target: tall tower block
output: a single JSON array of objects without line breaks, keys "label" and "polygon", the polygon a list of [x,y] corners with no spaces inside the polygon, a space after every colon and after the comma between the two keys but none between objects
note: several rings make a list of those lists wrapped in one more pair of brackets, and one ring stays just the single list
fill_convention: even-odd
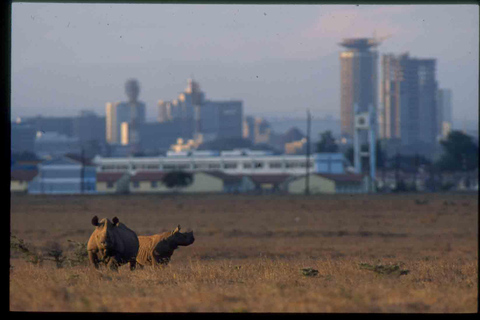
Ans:
[{"label": "tall tower block", "polygon": [[370,104],[376,111],[377,107],[377,69],[378,53],[374,50],[370,50],[380,45],[380,40],[373,38],[355,38],[351,39],[345,39],[339,44],[346,49],[340,53],[341,75],[341,104],[340,108],[341,112],[341,135],[352,138],[354,134],[354,122],[355,116],[354,105],[358,105],[358,112],[368,112]]}]

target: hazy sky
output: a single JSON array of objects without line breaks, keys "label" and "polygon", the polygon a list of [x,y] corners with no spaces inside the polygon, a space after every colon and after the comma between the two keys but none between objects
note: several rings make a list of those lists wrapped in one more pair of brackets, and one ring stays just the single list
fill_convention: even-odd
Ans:
[{"label": "hazy sky", "polygon": [[147,119],[156,118],[158,99],[173,100],[186,88],[187,78],[193,76],[210,100],[239,99],[244,101],[245,114],[263,115],[268,114],[303,116],[308,107],[314,116],[340,116],[340,83],[339,42],[344,38],[355,37],[390,36],[378,48],[380,54],[409,52],[412,57],[437,59],[437,76],[439,87],[453,89],[454,120],[478,120],[479,24],[478,5],[203,5],[169,4],[60,4],[12,3],[12,117],[42,115],[75,115],[83,108],[105,115],[105,102],[125,101],[124,84],[129,77],[137,78],[142,86],[139,99],[147,103]]}]

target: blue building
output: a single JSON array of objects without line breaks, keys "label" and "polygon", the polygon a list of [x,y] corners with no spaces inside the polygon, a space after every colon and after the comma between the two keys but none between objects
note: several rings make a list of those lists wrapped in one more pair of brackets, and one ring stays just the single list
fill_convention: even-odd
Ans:
[{"label": "blue building", "polygon": [[314,163],[314,172],[317,173],[340,174],[344,174],[346,166],[348,166],[348,161],[342,153],[316,153],[313,155]]},{"label": "blue building", "polygon": [[76,194],[85,193],[89,194],[96,193],[96,170],[94,165],[88,161],[82,161],[78,156],[72,155],[66,155],[42,162],[38,164],[38,175],[29,183],[28,190],[28,194]]}]

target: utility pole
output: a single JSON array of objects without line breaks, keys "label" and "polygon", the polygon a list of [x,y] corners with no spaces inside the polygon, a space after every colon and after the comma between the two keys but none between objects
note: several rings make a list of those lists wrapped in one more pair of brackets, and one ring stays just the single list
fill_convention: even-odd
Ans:
[{"label": "utility pole", "polygon": [[40,185],[40,193],[43,194],[44,192],[44,183],[43,178],[44,180],[43,171],[42,164],[40,163],[38,167],[39,169]]},{"label": "utility pole", "polygon": [[465,153],[462,153],[462,167],[464,174],[465,188],[468,189],[470,185],[468,174],[467,166],[466,155]]},{"label": "utility pole", "polygon": [[81,163],[80,180],[81,178],[80,185],[80,191],[82,195],[84,192],[84,178],[85,174],[84,163],[84,149],[82,146],[81,151],[81,157],[80,161]]},{"label": "utility pole", "polygon": [[398,188],[399,180],[399,176],[400,160],[400,156],[397,150],[395,157],[395,183],[397,190]]},{"label": "utility pole", "polygon": [[305,184],[306,182],[305,189],[305,194],[309,196],[310,191],[309,190],[309,174],[310,154],[310,134],[311,120],[311,116],[309,111],[307,108],[307,127],[306,156],[306,175]]},{"label": "utility pole", "polygon": [[419,154],[417,152],[414,157],[414,170],[413,181],[413,185],[415,188],[416,191],[417,181],[417,175],[419,170],[420,162]]}]

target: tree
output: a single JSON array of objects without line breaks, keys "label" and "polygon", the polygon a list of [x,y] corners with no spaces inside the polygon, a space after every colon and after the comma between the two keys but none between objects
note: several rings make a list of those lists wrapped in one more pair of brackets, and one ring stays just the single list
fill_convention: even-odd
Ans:
[{"label": "tree", "polygon": [[193,175],[190,173],[182,171],[173,171],[168,173],[162,178],[162,182],[166,187],[170,189],[174,188],[176,190],[187,186],[193,183]]},{"label": "tree", "polygon": [[320,134],[320,141],[317,143],[316,148],[316,152],[322,153],[323,152],[337,152],[338,150],[338,146],[335,142],[335,139],[334,139],[330,130],[329,130]]},{"label": "tree", "polygon": [[439,169],[443,171],[470,171],[478,168],[478,151],[479,153],[478,145],[474,142],[472,137],[461,132],[453,130],[441,144],[444,152],[438,162]]}]

